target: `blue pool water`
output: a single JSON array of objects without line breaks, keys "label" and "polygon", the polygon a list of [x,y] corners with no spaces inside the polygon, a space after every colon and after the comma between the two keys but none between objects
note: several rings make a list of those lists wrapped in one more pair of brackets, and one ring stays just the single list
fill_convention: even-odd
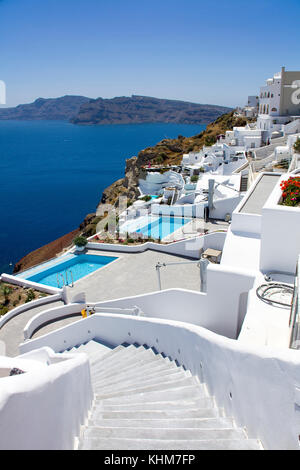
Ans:
[{"label": "blue pool water", "polygon": [[82,255],[69,255],[65,257],[63,256],[54,261],[46,263],[40,266],[23,273],[19,276],[31,281],[53,287],[62,287],[64,278],[64,284],[68,285],[72,284],[72,276],[74,282],[99,269],[117,259],[116,257],[80,254]]},{"label": "blue pool water", "polygon": [[159,239],[158,238],[162,239],[166,237],[174,232],[193,219],[188,218],[174,217],[168,217],[163,216],[155,218],[156,219],[151,218],[148,224],[143,227],[135,231],[151,238]]},{"label": "blue pool water", "polygon": [[153,145],[165,138],[174,138],[180,135],[191,136],[199,133],[207,126],[203,125],[164,124],[109,125],[97,126],[78,126],[62,121],[0,121],[0,159],[1,193],[0,243],[3,248],[0,252],[0,272],[11,272],[14,264],[27,253],[40,247],[77,228],[87,214],[95,211],[104,189],[116,180],[124,176],[125,160],[147,147]]}]

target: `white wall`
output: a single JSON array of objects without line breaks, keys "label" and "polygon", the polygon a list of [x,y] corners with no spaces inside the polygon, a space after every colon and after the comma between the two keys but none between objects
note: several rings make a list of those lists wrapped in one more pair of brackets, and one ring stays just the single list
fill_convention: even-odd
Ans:
[{"label": "white wall", "polygon": [[[300,251],[300,208],[284,206],[278,204],[282,193],[278,182],[262,210],[261,256],[260,267],[262,271],[270,271],[274,269],[290,273],[295,273],[296,264]],[[282,179],[286,180],[289,177],[285,175]]]},{"label": "white wall", "polygon": [[[92,392],[88,357],[83,354],[70,355],[63,360],[48,349],[44,351],[34,351],[30,354],[23,357],[14,359],[15,363],[27,373],[11,377],[1,378],[0,399],[0,450],[55,450],[74,449],[74,438],[79,435],[80,427],[85,421],[92,399]],[[29,359],[42,367],[37,368],[27,367],[26,363]]]},{"label": "white wall", "polygon": [[[151,317],[184,321],[199,325],[215,332],[231,338],[237,338],[240,309],[240,295],[253,287],[255,275],[250,271],[211,263],[208,267],[207,276],[207,293],[196,292],[183,289],[172,289],[144,294],[136,296],[97,303],[97,307],[106,308],[132,309],[137,306],[142,310],[145,315]],[[84,305],[80,304],[71,304],[42,312],[37,315],[26,325],[24,333],[25,338],[29,338],[36,329],[47,321],[61,318],[76,312],[80,312]],[[168,268],[161,270],[161,279],[168,275]],[[200,285],[200,270],[199,272],[199,287]],[[82,326],[85,324],[80,320]]]},{"label": "white wall", "polygon": [[10,320],[16,316],[24,312],[32,309],[36,307],[50,303],[55,302],[61,299],[62,295],[60,294],[55,294],[50,296],[41,298],[24,304],[11,310],[1,317],[0,322],[0,329]]},{"label": "white wall", "polygon": [[62,294],[62,289],[57,288],[44,285],[15,276],[4,273],[1,276],[1,281],[10,283],[24,287],[28,287],[39,290],[39,291],[51,294]]},{"label": "white wall", "polygon": [[58,320],[63,317],[70,316],[76,313],[80,313],[82,309],[86,308],[86,304],[70,304],[62,308],[61,306],[46,310],[37,314],[29,320],[24,329],[24,339],[26,340],[30,338],[38,328],[45,324],[45,323]]},{"label": "white wall", "polygon": [[192,204],[178,205],[174,205],[170,206],[166,204],[166,205],[153,204],[151,207],[151,214],[156,215],[162,215],[169,216],[170,214],[176,216],[193,217],[204,218],[204,209],[207,204],[206,202],[202,202],[204,203]]},{"label": "white wall", "polygon": [[112,344],[118,345],[124,342],[146,344],[155,348],[183,365],[207,384],[210,393],[215,397],[217,405],[224,408],[227,415],[234,418],[238,426],[246,426],[249,438],[260,438],[266,449],[298,449],[300,393],[300,359],[298,351],[288,350],[274,350],[265,347],[253,348],[241,344],[237,341],[227,339],[194,325],[167,320],[149,319],[115,315],[97,314],[84,320],[85,328],[80,321],[53,333],[25,344],[27,350],[48,343],[55,350],[62,350],[65,344],[71,346],[93,337]]},{"label": "white wall", "polygon": [[[146,316],[155,318],[182,321],[195,324],[214,332],[230,338],[237,338],[240,294],[252,288],[254,281],[254,277],[248,272],[234,268],[223,267],[219,265],[210,264],[208,269],[207,278],[207,293],[198,292],[181,289],[170,289],[132,297],[118,299],[110,301],[100,302],[95,305],[103,308],[107,307],[112,308],[131,308],[138,305]],[[161,270],[162,283],[164,276],[168,271]],[[215,295],[217,291],[220,295]]]},{"label": "white wall", "polygon": [[127,245],[96,243],[89,242],[87,246],[89,249],[105,251],[106,250],[111,251],[133,253],[143,252],[149,249],[156,251],[199,259],[202,249],[211,248],[222,250],[223,248],[226,236],[226,232],[214,232],[203,235],[167,244],[162,244],[150,242],[147,242],[143,244],[131,246]]},{"label": "white wall", "polygon": [[238,194],[236,196],[230,197],[232,198],[227,197],[223,199],[219,199],[213,202],[214,206],[214,210],[210,210],[210,217],[217,219],[219,219],[224,220],[226,215],[229,214],[231,215],[243,197]]}]

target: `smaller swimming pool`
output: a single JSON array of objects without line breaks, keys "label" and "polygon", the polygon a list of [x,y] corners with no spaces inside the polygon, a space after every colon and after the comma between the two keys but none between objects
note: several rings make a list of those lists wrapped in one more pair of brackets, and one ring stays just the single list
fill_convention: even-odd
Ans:
[{"label": "smaller swimming pool", "polygon": [[157,239],[160,238],[161,240],[169,235],[174,233],[177,230],[182,227],[186,224],[192,220],[188,218],[178,217],[174,217],[160,216],[149,221],[147,225],[136,230],[136,233],[141,233],[142,235]]},{"label": "smaller swimming pool", "polygon": [[140,234],[145,237],[157,239],[163,239],[173,233],[180,228],[192,220],[192,218],[167,216],[145,215],[133,220],[129,220],[123,224],[120,228],[120,233],[136,234]]},{"label": "smaller swimming pool", "polygon": [[38,283],[53,287],[60,288],[64,285],[72,285],[72,283],[103,267],[117,259],[117,257],[83,254],[78,255],[70,255],[62,256],[56,259],[21,273],[18,277]]}]

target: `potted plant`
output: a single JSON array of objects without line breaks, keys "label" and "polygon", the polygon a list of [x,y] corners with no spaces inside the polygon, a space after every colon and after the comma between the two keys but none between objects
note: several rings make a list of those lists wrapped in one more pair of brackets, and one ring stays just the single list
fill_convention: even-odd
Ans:
[{"label": "potted plant", "polygon": [[74,243],[77,251],[84,251],[85,248],[88,242],[87,238],[84,236],[80,235],[74,239]]},{"label": "potted plant", "polygon": [[288,180],[282,181],[280,185],[282,193],[282,199],[281,204],[287,206],[295,207],[299,207],[300,205],[300,177],[290,177]]}]

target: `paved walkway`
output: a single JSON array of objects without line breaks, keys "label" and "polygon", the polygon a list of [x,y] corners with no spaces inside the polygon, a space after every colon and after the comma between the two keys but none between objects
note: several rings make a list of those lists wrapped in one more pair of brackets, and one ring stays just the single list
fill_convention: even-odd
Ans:
[{"label": "paved walkway", "polygon": [[[18,347],[20,343],[24,342],[24,337],[23,332],[24,328],[29,320],[37,314],[49,309],[64,305],[62,301],[56,301],[58,302],[49,303],[45,305],[38,307],[32,309],[22,313],[13,318],[4,325],[0,330],[0,341],[4,342],[6,346],[6,355],[12,357],[16,357],[19,353],[19,349]],[[56,326],[54,329],[58,328]]]},{"label": "paved walkway", "polygon": [[[87,302],[95,302],[137,295],[147,293],[158,290],[158,280],[155,267],[158,262],[164,263],[190,261],[182,257],[157,252],[150,250],[140,253],[119,253],[99,250],[95,251],[89,250],[89,253],[93,254],[118,257],[116,261],[80,280],[76,282],[73,288],[68,287],[68,301],[81,292],[85,292]],[[199,291],[200,289],[200,274],[198,266],[194,263],[161,268],[161,277],[162,289],[175,288],[182,288]]]},{"label": "paved walkway", "polygon": [[256,214],[261,215],[263,207],[271,193],[278,181],[280,177],[280,175],[264,174],[261,179],[257,185],[244,204],[239,213],[243,213]]}]

